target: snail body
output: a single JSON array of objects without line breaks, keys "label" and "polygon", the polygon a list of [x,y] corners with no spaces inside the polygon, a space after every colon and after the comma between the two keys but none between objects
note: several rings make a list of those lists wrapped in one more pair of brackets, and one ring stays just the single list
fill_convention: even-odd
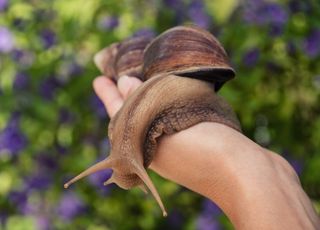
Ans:
[{"label": "snail body", "polygon": [[[146,171],[152,160],[157,147],[157,143],[161,135],[172,134],[188,128],[202,122],[216,122],[224,124],[241,132],[240,124],[230,106],[214,92],[227,80],[235,76],[232,68],[228,66],[224,50],[214,38],[210,38],[209,33],[193,27],[177,27],[166,32],[155,39],[143,50],[143,63],[135,65],[142,69],[141,78],[146,80],[126,101],[122,107],[110,121],[108,133],[111,145],[110,155],[104,160],[89,168],[67,183],[65,187],[78,180],[97,171],[109,168],[114,169],[111,178],[104,184],[115,183],[122,188],[127,189],[138,186],[144,190],[146,185],[153,195],[161,208],[165,217],[167,215],[164,206],[156,189]],[[174,45],[170,52],[155,52],[173,41],[182,34],[191,31],[198,36],[191,36],[198,48],[202,46],[198,40],[203,32],[205,41],[203,44],[208,45],[208,36],[216,48],[202,50],[206,53],[210,52],[215,54],[213,59],[195,63],[197,67],[193,67],[191,63],[187,63],[188,58],[182,57],[183,61],[178,61],[179,56],[174,54]],[[118,55],[117,48],[111,46],[102,53],[96,61],[99,69],[104,69],[104,64],[117,59],[113,58]],[[114,61],[111,72],[116,72],[117,67]],[[191,62],[190,52],[186,52]],[[184,53],[182,48],[180,56]],[[209,76],[214,77],[208,81]],[[215,81],[214,75],[218,76]],[[177,51],[182,47],[178,46]],[[193,77],[188,77],[189,73]],[[213,63],[215,58],[217,62]]]}]

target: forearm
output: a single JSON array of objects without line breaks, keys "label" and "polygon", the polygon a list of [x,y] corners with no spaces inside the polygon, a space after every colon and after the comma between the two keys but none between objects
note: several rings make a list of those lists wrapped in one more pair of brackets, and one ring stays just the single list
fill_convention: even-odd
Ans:
[{"label": "forearm", "polygon": [[202,123],[191,128],[171,136],[166,136],[161,139],[157,153],[151,167],[155,171],[161,175],[209,198],[218,204],[230,219],[237,229],[315,229],[318,219],[308,198],[303,191],[296,175],[288,164],[280,157],[262,148],[241,134],[223,125],[215,123]]}]

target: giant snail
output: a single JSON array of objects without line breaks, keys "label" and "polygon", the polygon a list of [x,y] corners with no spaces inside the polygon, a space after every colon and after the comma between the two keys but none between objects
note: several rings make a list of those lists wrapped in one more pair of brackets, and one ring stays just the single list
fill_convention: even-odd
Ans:
[{"label": "giant snail", "polygon": [[233,78],[235,74],[229,63],[226,52],[215,37],[207,31],[194,26],[178,26],[166,31],[154,39],[147,37],[138,37],[113,44],[99,52],[95,58],[95,63],[105,76],[112,78],[116,81],[118,77],[124,74],[138,77],[145,82],[127,99],[122,107],[112,119],[109,124],[108,133],[111,145],[111,151],[107,158],[89,168],[65,184],[65,188],[76,181],[97,171],[109,168],[113,170],[112,177],[103,184],[115,183],[122,188],[127,189],[138,187],[146,191],[146,187],[150,190],[162,210],[164,217],[167,214],[160,197],[146,170],[150,164],[156,151],[158,141],[161,136],[175,133],[188,128],[202,122],[216,122],[221,123],[241,132],[240,125],[231,107],[220,97],[216,93],[225,82]]}]

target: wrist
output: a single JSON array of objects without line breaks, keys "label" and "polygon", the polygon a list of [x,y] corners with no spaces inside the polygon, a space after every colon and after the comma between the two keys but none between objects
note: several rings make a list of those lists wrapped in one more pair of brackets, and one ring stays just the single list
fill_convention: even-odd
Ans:
[{"label": "wrist", "polygon": [[[270,229],[270,223],[276,223],[280,229],[287,229],[291,227],[302,226],[301,229],[313,229],[312,225],[318,221],[310,201],[302,189],[298,178],[291,166],[280,156],[264,149],[240,133],[226,126],[216,123],[202,123],[170,136],[161,137],[157,152],[150,168],[162,176],[194,191],[214,201],[226,214],[237,229]],[[284,226],[278,223],[287,223]],[[305,210],[299,212],[295,210]]]}]

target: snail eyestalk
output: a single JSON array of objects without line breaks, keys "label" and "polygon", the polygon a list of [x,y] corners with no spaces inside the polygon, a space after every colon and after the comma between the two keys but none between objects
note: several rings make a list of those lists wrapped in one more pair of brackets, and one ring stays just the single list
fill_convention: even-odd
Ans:
[{"label": "snail eyestalk", "polygon": [[81,179],[98,171],[100,171],[105,169],[112,168],[112,162],[109,157],[106,159],[97,163],[81,173],[66,183],[64,184],[64,188],[66,189],[72,184]]}]

